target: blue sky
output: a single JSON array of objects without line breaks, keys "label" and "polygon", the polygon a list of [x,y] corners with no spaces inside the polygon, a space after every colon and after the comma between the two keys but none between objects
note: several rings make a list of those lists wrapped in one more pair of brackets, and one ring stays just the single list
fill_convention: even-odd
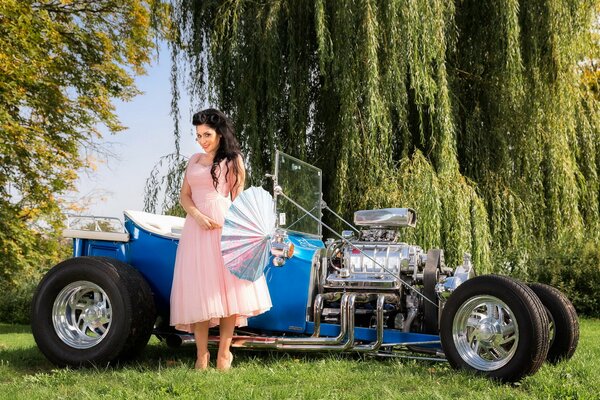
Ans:
[{"label": "blue sky", "polygon": [[[78,192],[75,197],[88,196],[93,199],[85,214],[119,217],[122,219],[122,210],[143,210],[143,193],[145,182],[155,164],[161,156],[174,151],[172,118],[169,114],[171,97],[169,76],[171,63],[168,51],[163,45],[159,58],[147,70],[147,75],[136,78],[136,86],[145,93],[135,97],[129,102],[116,102],[116,112],[121,122],[127,129],[116,134],[104,134],[103,142],[111,143],[111,148],[118,158],[110,158],[106,164],[100,164],[96,172],[81,172],[77,185]],[[182,94],[180,127],[182,135],[181,150],[183,155],[188,156],[201,150],[194,139],[189,98]]]}]

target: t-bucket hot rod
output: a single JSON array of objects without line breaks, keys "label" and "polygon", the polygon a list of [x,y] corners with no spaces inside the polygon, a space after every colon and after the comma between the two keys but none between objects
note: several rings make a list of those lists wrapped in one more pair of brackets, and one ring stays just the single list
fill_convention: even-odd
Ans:
[{"label": "t-bucket hot rod", "polygon": [[[272,208],[277,225],[268,239],[270,252],[265,272],[273,305],[270,311],[250,319],[248,326],[236,332],[232,347],[289,351],[322,351],[367,353],[383,356],[407,356],[429,359],[447,359],[452,367],[471,371],[504,381],[515,381],[538,370],[544,361],[553,362],[571,358],[577,345],[579,332],[577,315],[570,301],[558,289],[542,284],[525,284],[509,277],[493,275],[476,276],[469,254],[465,254],[462,265],[453,268],[445,264],[443,250],[427,250],[400,241],[402,230],[416,226],[416,212],[408,207],[355,211],[353,226],[334,213],[321,199],[321,170],[281,152],[276,152]],[[169,327],[169,303],[174,261],[183,219],[125,210],[124,229],[117,233],[101,229],[115,221],[93,217],[81,227],[82,218],[72,218],[64,236],[73,237],[73,257],[58,264],[45,275],[34,296],[32,310],[32,330],[38,346],[48,359],[59,366],[112,362],[133,357],[145,346],[152,333],[172,346],[192,338]],[[323,242],[321,214],[326,208],[351,229]]]}]

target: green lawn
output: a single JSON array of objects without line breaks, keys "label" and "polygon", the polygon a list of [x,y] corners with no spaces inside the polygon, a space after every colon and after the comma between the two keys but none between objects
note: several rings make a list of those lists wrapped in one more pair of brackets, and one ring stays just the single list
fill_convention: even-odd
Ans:
[{"label": "green lawn", "polygon": [[441,399],[600,399],[600,320],[582,320],[580,345],[573,359],[555,366],[545,365],[536,375],[527,378],[517,385],[504,385],[464,373],[453,371],[446,363],[396,359],[361,359],[357,357],[326,354],[310,356],[298,353],[274,353],[237,351],[233,369],[225,374],[213,369],[207,372],[193,371],[194,347],[189,346],[174,350],[153,339],[140,358],[135,362],[125,366],[97,369],[91,368],[78,370],[58,369],[49,363],[38,350],[27,326],[0,324],[0,398],[12,399],[51,398],[74,398],[78,399],[109,398],[145,399],[171,398],[292,399],[363,399],[374,398]]}]

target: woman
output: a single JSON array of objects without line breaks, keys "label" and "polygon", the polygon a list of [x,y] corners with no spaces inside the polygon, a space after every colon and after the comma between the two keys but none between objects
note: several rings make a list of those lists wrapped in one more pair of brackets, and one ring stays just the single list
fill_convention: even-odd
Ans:
[{"label": "woman", "polygon": [[235,326],[246,326],[247,318],[271,309],[271,302],[264,276],[254,282],[239,279],[229,272],[224,265],[220,247],[221,233],[225,215],[232,202],[243,190],[245,175],[243,160],[231,121],[219,110],[207,109],[193,115],[193,123],[196,127],[197,140],[206,153],[196,153],[190,159],[185,173],[179,201],[187,213],[177,252],[171,296],[171,323],[176,329],[194,333],[197,349],[196,369],[207,369],[210,356],[207,345],[209,327],[220,325],[220,339],[217,360],[217,369],[229,370],[233,358],[230,347]]}]

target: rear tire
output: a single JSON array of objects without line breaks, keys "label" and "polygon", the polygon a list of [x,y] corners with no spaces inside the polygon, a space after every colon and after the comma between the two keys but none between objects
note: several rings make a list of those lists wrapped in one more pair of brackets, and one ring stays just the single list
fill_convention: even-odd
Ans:
[{"label": "rear tire", "polygon": [[562,360],[567,360],[571,358],[576,350],[579,338],[579,326],[577,314],[574,307],[568,298],[561,292],[557,289],[551,286],[539,283],[533,283],[528,285],[539,298],[549,314],[550,326],[550,331],[549,335],[550,345],[547,357],[547,361],[554,364]]},{"label": "rear tire", "polygon": [[103,257],[79,257],[66,260],[53,267],[44,277],[38,286],[32,302],[32,331],[35,341],[42,352],[50,361],[59,366],[72,366],[77,367],[89,364],[105,364],[115,361],[128,359],[138,354],[148,342],[155,320],[155,313],[153,297],[149,286],[139,272],[129,265],[114,259]]},{"label": "rear tire", "polygon": [[441,316],[440,335],[442,346],[450,365],[457,369],[469,370],[485,376],[507,382],[513,382],[536,372],[544,362],[548,351],[548,318],[541,302],[532,290],[522,283],[506,277],[493,275],[485,275],[469,279],[455,290],[446,303]]}]

